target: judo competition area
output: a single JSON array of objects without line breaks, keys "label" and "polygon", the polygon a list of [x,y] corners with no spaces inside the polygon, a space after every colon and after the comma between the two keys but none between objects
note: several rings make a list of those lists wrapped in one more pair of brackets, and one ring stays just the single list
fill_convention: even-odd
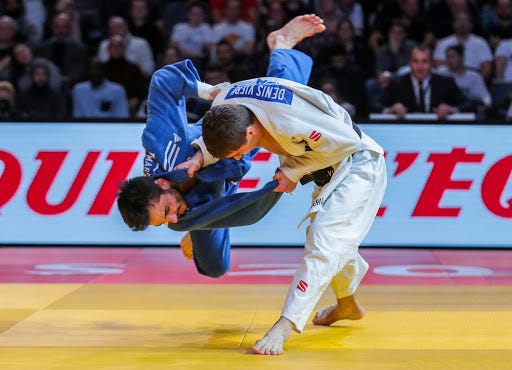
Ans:
[{"label": "judo competition area", "polygon": [[[249,348],[264,335],[279,316],[292,277],[303,256],[305,225],[296,228],[311,203],[309,185],[297,189],[293,195],[284,195],[271,212],[255,225],[232,229],[231,268],[225,276],[215,279],[198,275],[193,263],[185,259],[178,245],[183,234],[160,227],[134,233],[124,225],[115,205],[118,181],[142,174],[140,140],[143,124],[101,123],[0,123],[0,355],[0,370],[135,369],[409,369],[477,370],[512,369],[512,127],[504,125],[455,125],[428,124],[416,125],[384,124],[360,126],[385,148],[389,182],[381,209],[359,252],[371,266],[356,294],[367,313],[359,321],[340,321],[329,327],[312,325],[311,316],[303,333],[292,333],[281,356],[252,355]],[[261,151],[240,186],[241,192],[257,189],[271,178],[279,162],[274,154]],[[316,311],[336,302],[329,288],[316,306]],[[26,145],[25,132],[31,132],[30,145]]]}]

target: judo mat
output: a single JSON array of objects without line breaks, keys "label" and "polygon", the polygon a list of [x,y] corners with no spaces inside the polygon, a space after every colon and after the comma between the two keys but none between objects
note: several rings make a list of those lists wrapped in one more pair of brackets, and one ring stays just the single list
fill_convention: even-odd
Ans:
[{"label": "judo mat", "polygon": [[[264,356],[251,354],[249,349],[277,319],[290,282],[304,251],[299,248],[235,248],[232,252],[231,270],[226,276],[216,279],[200,276],[190,261],[185,260],[178,248],[132,248],[2,247],[0,251],[0,369],[88,369],[362,369],[479,369],[512,369],[512,250],[449,250],[364,248],[359,251],[371,266],[358,292],[358,299],[366,310],[366,316],[360,321],[341,321],[330,327],[315,326],[309,322],[302,334],[292,333],[281,356]],[[328,290],[317,305],[317,309],[333,304],[336,299]]]}]

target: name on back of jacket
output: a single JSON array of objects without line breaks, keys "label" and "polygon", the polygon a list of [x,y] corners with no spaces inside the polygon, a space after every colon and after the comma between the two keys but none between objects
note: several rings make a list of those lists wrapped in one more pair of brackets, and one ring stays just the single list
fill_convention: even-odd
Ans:
[{"label": "name on back of jacket", "polygon": [[276,83],[267,81],[268,82],[260,83],[237,85],[232,86],[224,99],[230,99],[244,97],[252,98],[260,100],[280,103],[290,105],[292,104],[293,96],[292,91],[285,87]]}]

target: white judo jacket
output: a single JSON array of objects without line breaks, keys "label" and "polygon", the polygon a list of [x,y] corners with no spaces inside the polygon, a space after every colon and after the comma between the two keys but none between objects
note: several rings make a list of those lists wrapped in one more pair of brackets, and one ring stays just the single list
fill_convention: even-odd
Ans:
[{"label": "white judo jacket", "polygon": [[333,165],[336,171],[331,180],[313,202],[313,207],[308,214],[320,206],[330,193],[344,177],[343,172],[350,169],[339,164],[350,159],[350,157],[355,151],[370,150],[383,154],[383,149],[371,138],[363,132],[361,139],[353,127],[350,115],[328,95],[316,89],[286,79],[266,77],[238,82],[221,91],[213,101],[213,106],[223,104],[241,104],[251,110],[264,127],[289,155],[281,157],[280,169],[292,182],[298,182],[304,175]]}]

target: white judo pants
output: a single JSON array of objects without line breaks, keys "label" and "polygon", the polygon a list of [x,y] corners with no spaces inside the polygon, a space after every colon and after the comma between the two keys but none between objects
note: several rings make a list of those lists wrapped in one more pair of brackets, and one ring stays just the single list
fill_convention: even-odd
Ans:
[{"label": "white judo pants", "polygon": [[[368,265],[358,252],[358,247],[368,232],[375,218],[384,195],[387,181],[384,156],[374,151],[366,150],[352,154],[352,161],[344,162],[336,171],[342,171],[344,166],[350,166],[346,174],[316,213],[311,214],[311,221],[308,227],[305,245],[305,255],[289,289],[281,315],[292,322],[296,331],[301,332],[314,308],[329,284],[339,299],[354,294],[368,269]],[[322,188],[315,187],[313,200]]]}]

